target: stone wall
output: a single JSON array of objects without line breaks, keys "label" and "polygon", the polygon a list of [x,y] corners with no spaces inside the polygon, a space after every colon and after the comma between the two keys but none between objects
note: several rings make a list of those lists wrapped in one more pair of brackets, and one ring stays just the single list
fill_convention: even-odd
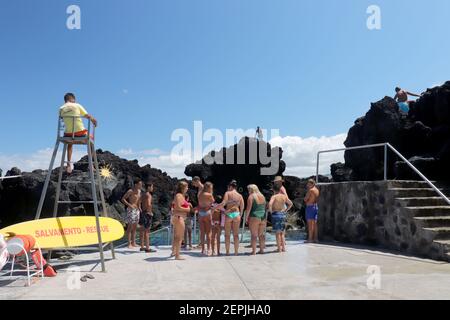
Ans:
[{"label": "stone wall", "polygon": [[319,205],[319,239],[326,241],[334,240],[340,242],[376,246],[396,250],[417,256],[441,260],[447,260],[447,256],[443,247],[433,242],[435,236],[428,231],[423,229],[423,225],[407,210],[403,206],[396,198],[392,188],[393,181],[379,182],[348,182],[324,184],[320,186],[321,194]]}]

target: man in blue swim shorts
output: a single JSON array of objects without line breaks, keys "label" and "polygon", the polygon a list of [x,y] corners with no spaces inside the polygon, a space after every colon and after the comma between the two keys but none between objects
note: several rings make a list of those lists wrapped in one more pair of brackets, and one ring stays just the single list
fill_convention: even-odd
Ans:
[{"label": "man in blue swim shorts", "polygon": [[306,217],[308,228],[308,239],[305,243],[309,243],[313,242],[317,243],[318,241],[317,223],[318,217],[318,204],[317,204],[320,194],[319,190],[316,186],[316,182],[312,179],[309,179],[307,185],[308,190],[304,200],[306,205]]},{"label": "man in blue swim shorts", "polygon": [[272,214],[272,231],[276,233],[276,237],[278,252],[286,252],[285,243],[285,232],[286,212],[292,208],[293,204],[291,200],[283,193],[279,184],[273,184],[273,190],[275,194],[271,198],[269,204],[268,209]]},{"label": "man in blue swim shorts", "polygon": [[410,110],[410,101],[408,101],[408,95],[414,96],[416,97],[420,97],[420,95],[415,94],[402,89],[398,87],[395,88],[396,94],[393,100],[396,100],[399,108],[399,111],[403,114],[404,114],[408,115]]}]

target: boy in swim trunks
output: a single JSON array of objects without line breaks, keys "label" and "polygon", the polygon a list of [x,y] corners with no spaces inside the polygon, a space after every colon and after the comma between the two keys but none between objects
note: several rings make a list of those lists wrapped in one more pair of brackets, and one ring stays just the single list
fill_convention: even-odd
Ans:
[{"label": "boy in swim trunks", "polygon": [[148,253],[157,251],[150,248],[150,231],[152,224],[153,218],[152,195],[154,188],[152,183],[146,183],[146,192],[142,196],[141,203],[142,213],[140,214],[140,218],[139,223],[141,227],[140,232],[140,237],[141,247],[140,251],[144,251]]},{"label": "boy in swim trunks", "polygon": [[284,194],[282,192],[280,184],[274,184],[273,189],[275,194],[271,198],[269,204],[268,209],[272,214],[272,231],[276,233],[276,237],[278,252],[286,252],[285,241],[285,232],[286,212],[292,208],[293,204],[291,200]]},{"label": "boy in swim trunks", "polygon": [[[212,255],[215,255],[216,253],[217,252],[217,255],[220,256],[220,239],[222,231],[225,225],[225,210],[222,208],[217,208],[218,204],[214,203],[212,209],[212,215],[211,219],[212,229],[211,246],[212,250]],[[222,197],[218,197],[218,201],[220,201]],[[215,249],[216,249],[217,246],[217,251]]]},{"label": "boy in swim trunks", "polygon": [[306,206],[306,217],[308,228],[308,241],[305,242],[307,243],[313,242],[317,243],[318,241],[317,223],[318,217],[318,201],[320,194],[315,182],[313,179],[309,179],[307,185],[308,191],[304,199]]},{"label": "boy in swim trunks", "polygon": [[132,189],[128,190],[122,198],[122,202],[126,205],[127,209],[127,213],[125,218],[125,222],[127,225],[128,248],[131,249],[138,246],[136,244],[136,230],[139,222],[141,209],[141,197],[142,181],[138,179],[134,181],[134,185]]},{"label": "boy in swim trunks", "polygon": [[[192,239],[193,219],[193,211],[192,211],[187,214],[185,221],[185,228],[184,243],[183,248],[186,249],[192,250],[193,248],[192,243]],[[190,200],[188,195],[186,195],[186,201],[190,203]]]},{"label": "boy in swim trunks", "polygon": [[[96,128],[97,122],[93,116],[89,115],[87,111],[80,104],[76,103],[75,95],[71,93],[67,93],[64,97],[65,104],[60,108],[59,114],[63,119],[65,126],[65,137],[86,137],[87,139],[88,130],[86,130],[83,124],[82,117],[89,119]],[[66,170],[68,174],[72,173],[73,169],[73,165],[71,161],[72,160],[73,146],[74,143],[67,143],[67,165]],[[93,149],[92,152],[96,152]]]}]

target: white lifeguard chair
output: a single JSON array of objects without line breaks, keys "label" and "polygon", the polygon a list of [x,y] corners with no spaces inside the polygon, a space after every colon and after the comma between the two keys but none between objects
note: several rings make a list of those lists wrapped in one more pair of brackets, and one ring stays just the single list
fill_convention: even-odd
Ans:
[{"label": "white lifeguard chair", "polygon": [[[115,257],[114,246],[112,242],[103,244],[102,240],[100,224],[99,218],[100,214],[104,217],[108,216],[98,162],[95,146],[95,126],[90,119],[86,119],[80,116],[64,116],[58,115],[58,122],[57,137],[47,175],[44,184],[35,218],[40,219],[55,161],[60,144],[64,145],[61,157],[55,200],[53,211],[53,217],[56,218],[58,214],[58,208],[59,204],[93,204],[94,212],[96,219],[96,226],[98,238],[98,248],[100,255],[101,266],[102,272],[106,272],[104,256],[104,248],[108,245],[110,245],[113,260]],[[74,181],[72,180],[62,181],[64,169],[64,164],[71,165],[65,160],[67,151],[68,144],[77,145],[83,145],[87,147],[88,162],[83,164],[88,164],[89,182]],[[61,185],[64,183],[71,183],[75,184],[82,183],[89,183],[91,186],[92,199],[88,199],[77,201],[60,201]],[[77,136],[75,131],[75,119],[88,120],[86,135]],[[69,133],[65,132],[64,127],[64,119],[68,118],[72,119],[72,124],[73,132]],[[98,201],[97,190],[100,195],[100,202]],[[50,250],[48,260],[50,261],[51,252]],[[100,204],[102,208],[101,214],[99,208]],[[88,250],[93,248],[82,248]]]}]

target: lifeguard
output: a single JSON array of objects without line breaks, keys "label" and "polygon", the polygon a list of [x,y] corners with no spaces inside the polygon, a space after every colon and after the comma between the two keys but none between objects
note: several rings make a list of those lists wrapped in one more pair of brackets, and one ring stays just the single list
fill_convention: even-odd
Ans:
[{"label": "lifeguard", "polygon": [[[84,107],[77,103],[74,93],[67,93],[64,97],[65,104],[60,107],[60,117],[62,117],[65,125],[65,137],[72,137],[76,138],[85,137],[87,138],[88,130],[84,126],[82,119],[82,117],[90,120],[97,127],[97,122],[95,118],[86,111]],[[85,143],[78,141],[68,142],[67,157],[67,166],[66,170],[68,174],[72,173],[73,168],[72,159],[73,148],[73,144]]]}]

